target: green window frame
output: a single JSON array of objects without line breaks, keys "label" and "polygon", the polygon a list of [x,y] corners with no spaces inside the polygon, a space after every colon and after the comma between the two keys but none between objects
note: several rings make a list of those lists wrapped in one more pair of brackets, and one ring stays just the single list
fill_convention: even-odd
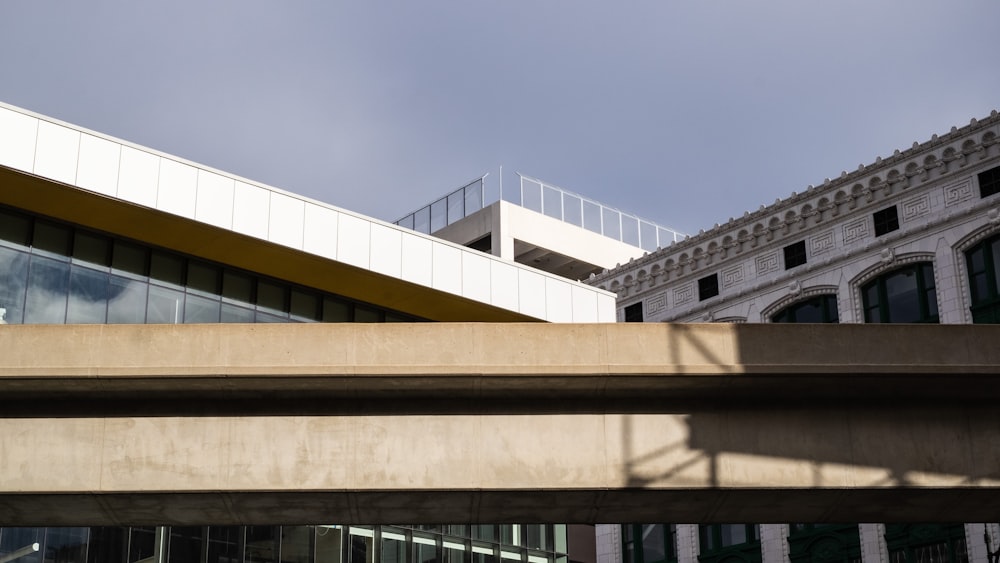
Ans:
[{"label": "green window frame", "polygon": [[676,538],[676,524],[623,524],[622,533],[624,563],[676,563],[677,559]]},{"label": "green window frame", "polygon": [[965,252],[970,294],[970,308],[974,324],[1000,324],[1000,234],[982,241]]},{"label": "green window frame", "polygon": [[956,523],[954,524],[886,524],[885,536],[890,563],[923,563],[928,560],[937,563],[969,563],[964,524]]},{"label": "green window frame", "polygon": [[798,301],[785,307],[771,316],[771,323],[839,323],[837,299],[836,294],[826,294]]},{"label": "green window frame", "polygon": [[861,288],[865,323],[939,323],[939,317],[932,262],[918,262],[889,271],[866,283]]},{"label": "green window frame", "polygon": [[762,557],[759,528],[758,524],[709,524],[699,526],[700,552],[698,558],[701,563],[761,563]]}]

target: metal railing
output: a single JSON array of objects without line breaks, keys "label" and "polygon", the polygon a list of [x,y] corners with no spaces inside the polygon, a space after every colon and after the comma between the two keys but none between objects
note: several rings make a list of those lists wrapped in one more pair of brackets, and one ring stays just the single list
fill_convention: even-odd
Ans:
[{"label": "metal railing", "polygon": [[396,221],[395,224],[426,234],[431,234],[471,214],[496,201],[496,199],[487,200],[488,196],[485,181],[488,173],[477,179]]},{"label": "metal railing", "polygon": [[583,228],[602,235],[649,251],[683,239],[687,235],[609,206],[534,178],[517,173],[520,179],[519,202],[514,202],[523,207]]},{"label": "metal railing", "polygon": [[485,182],[486,174],[454,191],[396,221],[395,224],[426,234],[431,234],[499,200],[503,200],[625,243],[649,251],[683,239],[687,235],[609,206],[591,199],[534,178],[517,173],[519,180],[518,191],[503,193],[502,183],[498,182],[496,187],[488,187]]}]

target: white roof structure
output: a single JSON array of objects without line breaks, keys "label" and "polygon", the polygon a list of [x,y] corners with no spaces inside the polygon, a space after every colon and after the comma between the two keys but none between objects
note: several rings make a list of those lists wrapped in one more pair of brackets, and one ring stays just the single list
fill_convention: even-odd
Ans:
[{"label": "white roof structure", "polygon": [[400,281],[452,295],[531,318],[553,322],[614,322],[615,294],[407,229],[81,128],[5,104],[0,104],[0,165],[124,203],[132,204],[281,246]]}]

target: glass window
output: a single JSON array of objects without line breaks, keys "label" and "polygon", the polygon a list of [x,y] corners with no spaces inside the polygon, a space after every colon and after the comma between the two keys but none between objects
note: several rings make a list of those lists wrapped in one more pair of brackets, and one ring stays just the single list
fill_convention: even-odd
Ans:
[{"label": "glass window", "polygon": [[650,223],[641,220],[640,225],[640,247],[649,252],[655,251],[658,246],[657,237],[657,227]]},{"label": "glass window", "polygon": [[893,206],[874,213],[873,216],[875,235],[877,237],[899,229],[899,224],[897,210],[897,206]]},{"label": "glass window", "polygon": [[[22,528],[3,528],[0,538],[0,556],[7,555],[24,547],[30,546],[34,543],[44,544],[44,536],[45,528],[39,527],[26,527]],[[36,552],[14,560],[18,563],[41,563],[41,553]]]},{"label": "glass window", "polygon": [[208,554],[207,563],[232,563],[239,560],[239,544],[243,531],[242,527],[234,526],[218,527],[214,526],[209,528]]},{"label": "glass window", "polygon": [[376,323],[381,321],[379,311],[373,308],[360,305],[356,305],[354,313],[354,322],[363,323]]},{"label": "glass window", "polygon": [[142,282],[112,275],[109,279],[108,323],[115,324],[140,324],[145,322],[146,298],[148,285]]},{"label": "glass window", "polygon": [[643,315],[642,302],[639,302],[625,307],[624,312],[625,322],[643,322]]},{"label": "glass window", "polygon": [[866,323],[938,323],[938,312],[935,289],[933,267],[928,261],[893,270],[869,282],[861,288]]},{"label": "glass window", "polygon": [[247,308],[225,303],[221,304],[221,316],[220,321],[223,323],[253,323],[255,316],[254,311]]},{"label": "glass window", "polygon": [[129,557],[128,561],[136,561],[148,558],[153,557],[154,553],[155,539],[155,527],[134,527],[130,529],[129,548]]},{"label": "glass window", "polygon": [[30,225],[30,218],[19,214],[4,210],[0,210],[0,244],[4,244],[11,246],[27,248],[29,243]]},{"label": "glass window", "polygon": [[183,318],[185,294],[180,291],[152,285],[149,288],[146,322],[150,324],[179,324]]},{"label": "glass window", "polygon": [[253,279],[249,276],[230,270],[223,271],[222,286],[222,293],[223,301],[231,301],[246,304],[252,304]]},{"label": "glass window", "polygon": [[974,323],[984,323],[995,324],[1000,323],[1000,236],[995,236],[980,243],[966,252],[966,263],[969,279],[971,303],[970,309],[972,313]]},{"label": "glass window", "polygon": [[32,247],[34,251],[42,251],[50,255],[63,257],[68,255],[70,250],[71,232],[69,228],[62,225],[50,223],[46,221],[36,220],[32,240]]},{"label": "glass window", "polygon": [[771,322],[778,323],[835,323],[839,321],[836,295],[822,295],[795,303],[779,311],[771,317]]},{"label": "glass window", "polygon": [[188,291],[208,295],[218,295],[220,292],[220,269],[214,266],[198,261],[188,260],[187,287]]},{"label": "glass window", "polygon": [[521,181],[521,206],[540,213],[542,212],[542,202],[541,185],[535,182],[522,178]]},{"label": "glass window", "polygon": [[0,247],[0,324],[19,324],[23,322],[24,304],[28,272],[29,257],[27,253],[8,248]]},{"label": "glass window", "polygon": [[582,226],[583,217],[582,200],[575,196],[563,193],[563,220],[577,226]]},{"label": "glass window", "polygon": [[[315,534],[314,527],[310,526],[283,526],[281,529],[281,563],[313,563],[313,539]],[[393,563],[406,563],[401,560]]]},{"label": "glass window", "polygon": [[258,309],[280,314],[286,312],[286,292],[284,287],[269,282],[259,281],[257,285],[257,305]]},{"label": "glass window", "polygon": [[299,320],[314,321],[319,320],[320,316],[319,307],[319,299],[315,295],[292,289],[290,297],[291,317]]},{"label": "glass window", "polygon": [[73,253],[73,261],[79,261],[88,263],[95,266],[108,266],[110,242],[106,237],[81,231],[77,231],[74,236]]},{"label": "glass window", "polygon": [[978,176],[981,198],[985,198],[1000,192],[1000,166],[981,173]]},{"label": "glass window", "polygon": [[183,286],[184,280],[184,260],[179,256],[165,252],[153,251],[150,257],[150,277],[152,282],[179,287]]},{"label": "glass window", "polygon": [[443,198],[431,204],[430,209],[430,225],[431,233],[435,232],[447,226],[447,200]]},{"label": "glass window", "polygon": [[188,324],[199,323],[220,323],[220,302],[214,298],[188,294],[185,299],[184,312],[184,323]]},{"label": "glass window", "polygon": [[279,535],[277,526],[246,526],[245,563],[277,563],[277,558],[278,548],[277,543]]},{"label": "glass window", "polygon": [[638,247],[640,243],[639,238],[639,222],[637,218],[626,215],[621,215],[621,228],[622,226],[621,240],[630,245]]},{"label": "glass window", "polygon": [[428,206],[421,209],[414,214],[414,230],[422,233],[429,234],[430,232],[430,207]]},{"label": "glass window", "polygon": [[204,547],[203,535],[204,529],[200,527],[178,527],[170,527],[168,559],[168,563],[183,563],[201,561]]},{"label": "glass window", "polygon": [[109,275],[105,272],[98,271],[74,265],[71,269],[69,293],[66,322],[78,324],[92,323],[103,324],[107,319],[108,289],[108,281]]},{"label": "glass window", "polygon": [[464,188],[464,199],[465,213],[470,214],[483,208],[483,184],[482,180],[477,180],[477,181]]},{"label": "glass window", "polygon": [[24,318],[25,324],[40,323],[65,323],[66,306],[69,284],[69,267],[68,263],[37,256],[33,256],[30,262]]},{"label": "glass window", "polygon": [[787,270],[806,263],[807,261],[805,243],[803,240],[798,242],[784,247],[784,253],[785,269]]},{"label": "glass window", "polygon": [[117,273],[130,274],[138,276],[144,276],[146,272],[146,258],[147,252],[143,247],[120,240],[115,240],[113,245],[112,264],[113,270]]},{"label": "glass window", "polygon": [[698,284],[699,300],[703,300],[719,295],[719,289],[718,278],[717,274],[712,274],[712,275],[704,277],[698,280]]},{"label": "glass window", "polygon": [[351,303],[332,298],[325,298],[323,306],[323,315],[322,320],[325,322],[352,322],[353,318],[353,306]]}]

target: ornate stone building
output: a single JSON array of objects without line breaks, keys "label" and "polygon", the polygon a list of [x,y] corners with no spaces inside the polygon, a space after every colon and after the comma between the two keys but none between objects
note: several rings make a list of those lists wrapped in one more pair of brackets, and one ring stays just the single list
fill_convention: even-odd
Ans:
[{"label": "ornate stone building", "polygon": [[[617,292],[617,320],[636,322],[809,322],[1000,323],[1000,117],[995,110],[990,116],[900,151],[780,200],[589,279],[591,285]],[[1000,526],[994,522],[943,525],[893,524],[741,524],[687,525],[647,524],[598,526],[598,563],[787,563],[836,561],[846,563],[944,563],[987,562],[987,533],[994,551],[1000,543]]]}]

